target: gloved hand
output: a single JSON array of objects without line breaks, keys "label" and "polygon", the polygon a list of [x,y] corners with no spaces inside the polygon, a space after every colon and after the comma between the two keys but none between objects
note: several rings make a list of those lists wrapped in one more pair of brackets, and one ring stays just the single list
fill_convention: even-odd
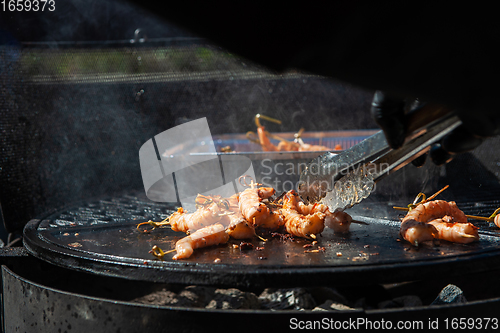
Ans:
[{"label": "gloved hand", "polygon": [[[409,102],[380,91],[377,91],[374,96],[371,108],[371,112],[374,119],[384,132],[387,141],[390,147],[394,149],[401,147],[407,134],[406,127],[408,126],[404,122],[404,116],[406,111],[417,106],[413,100],[411,105]],[[469,122],[465,121],[462,125],[446,136],[437,144],[432,147],[429,153],[431,160],[437,165],[441,165],[447,163],[453,159],[454,155],[472,150],[478,146],[484,141],[485,137],[478,134],[484,125],[485,119],[480,118],[486,115],[479,114],[476,119]],[[425,163],[427,154],[425,154],[411,162],[417,167],[421,166]],[[461,118],[471,118],[462,112],[457,112]],[[490,125],[492,131],[485,136],[495,134],[496,128]]]}]

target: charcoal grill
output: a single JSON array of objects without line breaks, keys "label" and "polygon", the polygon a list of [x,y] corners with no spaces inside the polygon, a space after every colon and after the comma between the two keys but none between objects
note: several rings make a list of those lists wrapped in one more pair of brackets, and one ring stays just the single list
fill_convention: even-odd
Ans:
[{"label": "charcoal grill", "polygon": [[[168,282],[185,284],[230,285],[241,287],[258,286],[268,286],[277,287],[287,285],[286,277],[293,276],[293,283],[304,286],[333,284],[340,285],[365,282],[367,275],[375,283],[381,284],[412,280],[425,280],[437,275],[460,275],[465,265],[470,272],[477,272],[496,265],[499,260],[500,230],[482,222],[481,242],[470,245],[444,243],[437,247],[423,247],[417,250],[398,239],[399,225],[396,212],[386,212],[392,219],[373,218],[371,211],[380,207],[380,202],[376,207],[364,206],[364,216],[354,216],[356,220],[365,221],[369,225],[354,225],[347,236],[335,235],[329,229],[321,234],[320,243],[325,248],[324,253],[306,253],[303,246],[311,242],[304,240],[285,241],[271,237],[267,242],[256,239],[252,241],[255,248],[262,249],[247,252],[233,248],[233,244],[238,245],[240,241],[198,251],[189,260],[175,261],[166,258],[162,261],[157,260],[148,253],[154,244],[168,250],[175,247],[175,242],[184,236],[168,228],[156,230],[149,234],[141,234],[136,227],[138,223],[150,220],[160,221],[175,211],[175,206],[151,203],[144,197],[127,195],[107,200],[84,203],[78,206],[69,207],[40,219],[30,221],[23,232],[26,249],[35,256],[61,266],[108,276],[157,282]],[[465,206],[466,212],[472,208]],[[485,204],[489,208],[494,206]]]},{"label": "charcoal grill", "polygon": [[[348,235],[337,235],[326,229],[318,241],[325,251],[305,253],[306,239],[287,240],[265,234],[269,241],[251,240],[254,250],[240,251],[236,242],[200,250],[184,261],[158,260],[148,253],[154,244],[169,250],[182,235],[164,227],[147,234],[137,232],[136,224],[150,220],[161,221],[179,206],[178,202],[154,202],[147,197],[142,185],[138,153],[142,144],[164,130],[205,116],[218,145],[246,143],[244,132],[256,130],[252,119],[257,112],[284,120],[281,126],[270,124],[266,128],[290,138],[303,126],[311,137],[335,132],[344,148],[357,142],[359,132],[372,133],[376,127],[367,112],[373,92],[307,73],[293,71],[277,75],[204,40],[161,22],[146,22],[146,28],[128,27],[127,35],[115,37],[97,30],[88,40],[74,42],[75,35],[58,38],[64,31],[52,31],[58,42],[49,41],[29,31],[30,42],[14,42],[0,47],[0,87],[7,97],[0,100],[2,151],[0,202],[6,233],[23,239],[1,249],[2,279],[2,330],[7,331],[110,331],[133,332],[146,329],[188,331],[203,330],[207,323],[241,320],[247,324],[238,331],[254,331],[258,329],[281,330],[289,327],[290,319],[307,320],[363,318],[371,320],[424,320],[433,317],[470,317],[472,312],[493,317],[500,301],[500,292],[494,284],[500,259],[500,230],[490,222],[473,222],[480,228],[481,242],[465,245],[445,243],[417,248],[398,240],[399,215],[391,206],[406,206],[420,190],[428,194],[450,184],[440,198],[455,201],[467,214],[487,216],[499,206],[498,163],[491,151],[499,146],[497,137],[441,168],[428,163],[422,168],[407,167],[377,185],[376,193],[351,211],[354,218],[367,224],[355,224]],[[464,304],[423,306],[408,309],[376,310],[358,309],[347,312],[275,311],[263,310],[219,310],[138,304],[132,299],[163,288],[179,288],[190,284],[258,290],[264,288],[334,286],[357,289],[367,293],[388,284],[417,286],[425,282],[423,290],[455,282],[468,292],[469,302]],[[277,158],[261,152],[241,152],[257,165],[264,158]],[[281,153],[278,162],[298,162],[295,154]],[[111,67],[98,67],[109,60]],[[116,4],[105,4],[107,12]],[[300,162],[311,156],[302,153]]]}]

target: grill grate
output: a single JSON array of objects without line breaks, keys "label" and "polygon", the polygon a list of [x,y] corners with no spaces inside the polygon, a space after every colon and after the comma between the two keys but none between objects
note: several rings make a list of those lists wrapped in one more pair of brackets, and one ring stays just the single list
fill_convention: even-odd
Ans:
[{"label": "grill grate", "polygon": [[172,203],[157,203],[149,201],[146,197],[139,194],[126,194],[122,196],[85,203],[63,210],[52,218],[43,220],[39,226],[39,230],[50,230],[63,228],[80,227],[89,227],[99,225],[119,225],[125,223],[135,222],[139,223],[147,220],[161,221],[173,213],[176,205]]}]

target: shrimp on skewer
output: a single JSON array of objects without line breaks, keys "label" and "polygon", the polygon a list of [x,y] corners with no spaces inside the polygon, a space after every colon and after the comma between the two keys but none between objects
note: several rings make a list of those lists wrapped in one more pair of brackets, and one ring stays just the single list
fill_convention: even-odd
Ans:
[{"label": "shrimp on skewer", "polygon": [[251,238],[256,235],[255,230],[251,224],[246,220],[240,211],[239,204],[239,194],[235,194],[227,199],[225,199],[227,203],[227,216],[229,220],[229,223],[226,230],[230,237],[236,239],[247,239]]},{"label": "shrimp on skewer", "polygon": [[429,222],[433,220],[447,216],[448,222],[467,223],[467,218],[463,212],[459,209],[454,201],[449,202],[442,200],[432,200],[418,205],[409,212],[405,218],[413,218],[419,221],[424,222]]},{"label": "shrimp on skewer", "polygon": [[211,203],[210,205],[198,208],[195,212],[191,213],[185,213],[182,207],[179,208],[178,211],[171,215],[169,220],[169,224],[173,231],[190,232],[195,231],[204,227],[211,225],[215,223],[221,219],[220,213],[221,213],[220,207],[215,203]]},{"label": "shrimp on skewer", "polygon": [[325,226],[326,226],[332,229],[337,233],[344,233],[349,232],[350,224],[354,222],[361,223],[353,220],[351,216],[343,211],[336,211],[332,213],[326,205],[319,203],[312,204],[306,205],[304,202],[300,201],[297,204],[299,212],[306,215],[311,213],[320,212],[325,214]]},{"label": "shrimp on skewer", "polygon": [[[150,221],[141,223],[137,225],[137,229],[140,230],[140,226],[147,224],[154,226],[152,230],[159,227],[170,226],[174,232],[175,231],[185,232],[188,233],[213,224],[217,222],[221,219],[220,207],[215,203],[213,203],[204,207],[199,207],[194,213],[188,213],[181,207],[175,212],[164,220],[160,222],[156,222]],[[146,233],[151,230],[142,230]]]},{"label": "shrimp on skewer", "polygon": [[137,229],[141,231],[140,226],[148,224],[154,227],[150,230],[141,230],[146,233],[159,227],[170,226],[173,231],[176,231],[188,233],[219,222],[223,222],[223,216],[228,215],[225,211],[229,209],[230,204],[229,200],[233,200],[233,198],[225,199],[220,196],[206,196],[199,194],[195,200],[197,210],[192,213],[188,213],[181,207],[175,212],[161,222],[156,222],[150,221],[141,223],[137,225]]},{"label": "shrimp on skewer", "polygon": [[188,259],[193,254],[195,249],[197,249],[210,246],[223,244],[228,242],[230,237],[231,231],[223,225],[217,222],[216,224],[204,227],[177,241],[175,245],[175,249],[168,251],[163,251],[162,249],[155,245],[150,252],[152,254],[159,259],[163,259],[165,255],[171,252],[177,252],[172,258],[173,260]]},{"label": "shrimp on skewer", "polygon": [[306,215],[298,211],[301,209],[298,207],[299,199],[298,195],[293,189],[284,195],[283,200],[283,207],[281,211],[285,221],[285,227],[287,232],[295,236],[306,238],[316,238],[316,235],[321,233],[324,228],[324,221],[326,214],[319,211],[313,212],[312,210]]},{"label": "shrimp on skewer", "polygon": [[172,258],[173,260],[186,259],[190,257],[194,251],[194,249],[216,245],[222,244],[228,242],[229,236],[222,224],[217,223],[200,229],[176,242],[175,249],[177,253]]},{"label": "shrimp on skewer", "polygon": [[198,209],[193,213],[188,214],[181,208],[162,222],[145,222],[138,225],[149,224],[154,228],[169,225],[173,231],[181,231],[190,234],[176,242],[174,250],[165,252],[155,245],[150,252],[155,256],[161,259],[167,253],[178,252],[172,259],[176,260],[189,258],[195,249],[203,247],[225,243],[231,238],[238,239],[247,239],[255,236],[266,242],[266,240],[256,234],[256,229],[261,228],[269,231],[276,230],[284,226],[287,232],[295,236],[306,238],[314,238],[323,231],[325,224],[325,219],[330,219],[336,230],[347,231],[352,220],[349,215],[342,212],[331,213],[326,205],[320,204],[306,205],[294,190],[290,191],[271,201],[271,197],[276,193],[272,187],[260,187],[252,179],[249,185],[245,180],[248,176],[241,176],[240,184],[248,187],[242,192],[226,198],[216,195],[198,195],[195,201]]},{"label": "shrimp on skewer", "polygon": [[233,214],[227,215],[229,219],[229,224],[226,229],[226,231],[231,238],[236,239],[250,239],[256,237],[263,241],[268,241],[257,234],[255,229],[253,225],[246,220],[240,212],[236,212]]},{"label": "shrimp on skewer", "polygon": [[176,251],[178,253],[172,258],[175,260],[189,258],[195,249],[212,245],[226,243],[230,237],[237,239],[244,239],[256,236],[262,240],[266,240],[257,235],[253,226],[245,220],[239,209],[239,195],[236,194],[228,198],[223,198],[217,195],[206,196],[201,194],[196,198],[197,210],[193,213],[187,215],[181,207],[168,218],[161,222],[146,222],[139,224],[151,224],[154,228],[166,225],[170,225],[172,230],[185,232],[190,234],[177,242],[174,250],[167,251],[165,252],[157,246],[154,246],[150,252],[158,258],[162,259],[168,253]]},{"label": "shrimp on skewer", "polygon": [[[321,151],[342,150],[341,146],[337,144],[334,149],[321,145],[305,144],[301,138],[301,135],[304,130],[302,127],[294,136],[295,137],[294,141],[289,141],[277,135],[269,133],[260,122],[260,119],[262,119],[276,123],[281,125],[281,121],[258,113],[255,117],[255,123],[257,127],[257,135],[252,132],[247,132],[247,138],[251,141],[260,144],[263,151]],[[280,140],[277,146],[270,142],[270,138]]]},{"label": "shrimp on skewer", "polygon": [[236,194],[227,199],[228,205],[229,203],[228,210],[229,214],[227,215],[229,219],[229,225],[226,230],[230,237],[236,239],[249,239],[255,236],[260,239],[266,241],[265,239],[256,234],[254,226],[246,220],[240,211],[239,204],[239,194]]},{"label": "shrimp on skewer", "polygon": [[[481,221],[492,222],[498,227],[500,228],[500,217],[499,212],[500,214],[500,208],[497,208],[489,217],[470,215],[465,215],[468,219],[481,220]],[[399,207],[392,207],[399,210],[408,210],[407,208]]]},{"label": "shrimp on skewer", "polygon": [[437,237],[438,233],[437,229],[433,225],[418,221],[414,219],[403,219],[400,228],[400,236],[404,239],[413,244],[417,246],[422,242],[432,240]]},{"label": "shrimp on skewer", "polygon": [[435,238],[446,240],[451,242],[468,243],[479,239],[477,228],[467,221],[466,215],[457,207],[456,203],[452,201],[448,202],[443,200],[434,200],[418,204],[415,208],[411,209],[403,219],[400,231],[401,236],[410,243],[418,245],[418,243]]},{"label": "shrimp on skewer", "polygon": [[[251,238],[256,235],[255,230],[245,219],[241,213],[239,207],[239,194],[235,194],[228,198],[223,198],[218,195],[204,196],[199,194],[196,200],[198,207],[198,211],[203,212],[212,210],[220,219],[215,221],[225,226],[229,236],[235,239],[242,239]],[[192,216],[193,220],[199,217],[203,217],[202,213],[198,216]],[[206,226],[211,224],[203,224]]]},{"label": "shrimp on skewer", "polygon": [[[175,249],[165,252],[155,245],[150,252],[159,259],[163,259],[165,254],[176,251],[178,253],[171,259],[176,260],[189,258],[196,249],[204,247],[226,243],[230,238],[241,239],[251,238],[256,235],[254,229],[243,217],[241,213],[228,210],[219,216],[219,220],[215,223],[211,225],[205,226],[193,232],[176,242]],[[178,229],[175,231],[184,231]]]},{"label": "shrimp on skewer", "polygon": [[[277,151],[299,151],[300,146],[301,145],[295,142],[286,140],[276,135],[274,135],[266,131],[264,126],[259,126],[257,129],[257,136],[251,131],[246,134],[247,138],[251,141],[260,145],[263,151],[267,152],[272,151],[270,152]],[[270,138],[276,139],[280,141],[277,146],[273,144],[270,140]]]},{"label": "shrimp on skewer", "polygon": [[[255,123],[257,127],[257,134],[258,140],[251,140],[254,141],[258,141],[258,142],[261,146],[263,151],[279,151],[280,149],[276,146],[272,144],[269,138],[269,134],[265,129],[265,127],[261,125],[260,120],[260,118],[279,124],[281,124],[281,121],[276,119],[259,114],[258,113],[255,117]],[[247,136],[250,140],[250,134],[253,132],[249,132],[248,131]]]},{"label": "shrimp on skewer", "polygon": [[[263,151],[299,151],[300,143],[293,141],[289,141],[282,138],[276,135],[274,135],[266,131],[264,126],[261,125],[260,120],[261,118],[265,120],[273,122],[281,125],[281,121],[258,113],[255,117],[255,123],[257,127],[257,132],[258,142],[261,146]],[[276,139],[280,141],[277,146],[273,145],[270,140],[270,138]],[[250,132],[246,134],[248,138],[251,139]],[[257,141],[256,139],[252,141]]]},{"label": "shrimp on skewer", "polygon": [[[258,188],[256,183],[252,180],[250,184],[244,183],[248,188],[239,194],[239,207],[242,214],[246,220],[252,223],[254,227],[265,228],[271,230],[276,230],[283,224],[283,220],[277,209],[267,206],[262,200],[270,198],[275,193],[275,189],[268,187],[264,187]],[[240,182],[245,180],[245,178],[249,176],[240,177]]]},{"label": "shrimp on skewer", "polygon": [[[348,233],[351,223],[355,222],[350,215],[342,211],[337,211],[331,214],[329,210],[325,220],[325,225],[330,228],[337,233]],[[361,222],[356,222],[359,223]]]}]

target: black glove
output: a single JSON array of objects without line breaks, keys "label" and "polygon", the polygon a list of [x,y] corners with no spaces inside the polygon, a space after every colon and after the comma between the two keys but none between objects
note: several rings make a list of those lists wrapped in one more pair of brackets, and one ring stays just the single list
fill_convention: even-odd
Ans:
[{"label": "black glove", "polygon": [[394,97],[380,91],[376,91],[373,98],[371,109],[372,116],[375,121],[384,132],[387,142],[391,148],[396,149],[403,145],[406,135],[406,130],[404,122],[405,109],[406,101],[399,98]]},{"label": "black glove", "polygon": [[[412,106],[406,101],[383,92],[377,91],[374,96],[371,109],[371,113],[375,121],[381,128],[384,132],[387,141],[390,147],[394,149],[401,147],[404,142],[407,133],[404,118],[405,113],[408,109],[416,106],[414,100]],[[469,125],[462,125],[446,136],[437,144],[432,147],[429,154],[432,161],[437,165],[441,165],[447,163],[453,159],[454,155],[472,150],[481,144],[485,138],[473,132],[473,130],[480,131],[484,126],[485,119],[480,118],[484,115],[474,116]],[[412,162],[416,167],[421,166],[425,163],[427,154],[424,154]],[[496,128],[490,124],[489,127],[492,127],[492,132],[487,134],[494,135]],[[463,113],[459,112],[459,116],[463,119]],[[472,129],[469,128],[472,123]]]}]

